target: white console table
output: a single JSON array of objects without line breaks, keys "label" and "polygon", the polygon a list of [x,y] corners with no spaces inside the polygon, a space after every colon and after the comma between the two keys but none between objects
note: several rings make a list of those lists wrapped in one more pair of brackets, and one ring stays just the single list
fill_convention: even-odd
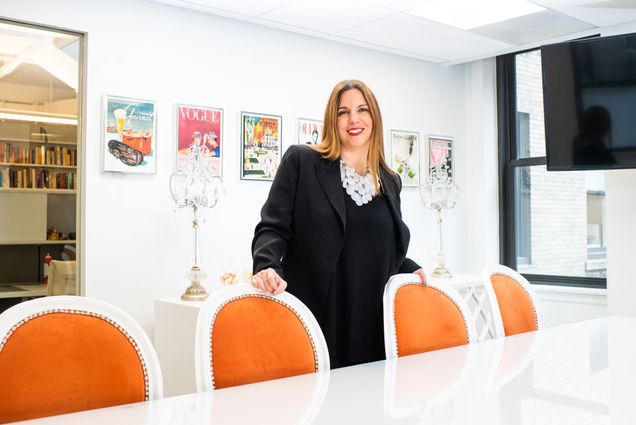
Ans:
[{"label": "white console table", "polygon": [[196,392],[194,357],[194,347],[196,323],[199,311],[204,302],[183,301],[177,297],[172,298],[154,299],[154,345],[160,362],[164,384],[164,397]]},{"label": "white console table", "polygon": [[480,342],[495,337],[495,328],[492,315],[492,310],[490,305],[490,301],[485,290],[483,281],[480,275],[458,274],[449,279],[444,279],[428,277],[428,279],[449,284],[458,291],[468,306],[474,318],[477,332],[477,340]]}]

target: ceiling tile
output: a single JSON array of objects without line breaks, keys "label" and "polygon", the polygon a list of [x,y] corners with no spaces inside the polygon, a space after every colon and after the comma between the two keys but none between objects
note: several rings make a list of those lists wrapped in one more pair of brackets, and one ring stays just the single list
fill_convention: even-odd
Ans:
[{"label": "ceiling tile", "polygon": [[458,31],[452,34],[419,41],[415,43],[401,47],[401,49],[415,53],[447,60],[451,61],[453,60],[466,59],[487,53],[491,56],[495,55],[501,50],[511,47],[509,44],[494,40],[475,34],[458,30]]},{"label": "ceiling tile", "polygon": [[417,41],[452,34],[455,30],[446,26],[408,15],[399,13],[394,15],[384,18],[341,32],[338,34],[346,37],[371,43],[397,48],[407,45],[412,44]]},{"label": "ceiling tile", "polygon": [[261,18],[282,23],[306,28],[315,31],[333,34],[389,15],[395,12],[387,9],[363,3],[357,0],[301,0],[264,14],[260,16]]},{"label": "ceiling tile", "polygon": [[296,33],[315,37],[319,38],[323,38],[329,35],[324,33],[323,33],[292,25],[288,25],[282,23],[260,18],[250,18],[247,22],[265,26],[273,28]]},{"label": "ceiling tile", "polygon": [[620,9],[631,9],[636,10],[636,2],[633,0],[601,0],[603,1],[598,1],[590,3],[586,3],[585,7],[599,8]]},{"label": "ceiling tile", "polygon": [[239,14],[251,16],[256,16],[275,9],[287,4],[291,3],[296,0],[242,0],[238,1],[234,0],[180,0],[185,2],[197,4]]},{"label": "ceiling tile", "polygon": [[470,31],[464,31],[405,13],[430,2],[447,0],[148,0],[240,20],[281,30],[437,63],[455,64],[537,46],[544,43],[584,36],[598,32],[605,34],[628,32],[633,29],[624,26],[636,22],[636,0],[530,0],[550,10],[477,28]]},{"label": "ceiling tile", "polygon": [[366,3],[388,8],[397,11],[404,11],[418,7],[436,0],[360,0]]},{"label": "ceiling tile", "polygon": [[372,43],[365,42],[345,37],[334,35],[327,35],[325,39],[355,46],[360,47],[376,50],[383,51],[388,51],[392,49],[387,46],[379,45]]},{"label": "ceiling tile", "polygon": [[469,32],[476,33],[491,38],[507,42],[512,44],[521,45],[545,40],[594,28],[593,25],[548,10],[546,11],[520,17],[497,23],[473,29]]},{"label": "ceiling tile", "polygon": [[632,0],[533,0],[533,2],[576,19],[598,26],[608,26],[615,25],[632,21],[636,21],[636,1]]},{"label": "ceiling tile", "polygon": [[222,9],[220,9],[205,5],[203,1],[191,0],[154,0],[160,3],[202,12],[218,16],[220,16],[238,20],[244,20],[250,17],[250,15],[242,14]]},{"label": "ceiling tile", "polygon": [[442,63],[447,61],[444,59],[437,58],[424,55],[404,50],[398,49],[393,49],[388,52],[397,55],[409,57],[425,61],[433,63]]},{"label": "ceiling tile", "polygon": [[409,14],[461,29],[466,30],[517,17],[545,10],[545,8],[538,5],[527,0],[438,0],[407,11]]}]

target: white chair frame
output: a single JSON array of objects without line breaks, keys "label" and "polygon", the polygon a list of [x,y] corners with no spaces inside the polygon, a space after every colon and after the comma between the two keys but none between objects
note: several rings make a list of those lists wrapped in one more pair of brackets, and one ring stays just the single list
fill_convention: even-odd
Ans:
[{"label": "white chair frame", "polygon": [[214,292],[201,308],[198,316],[195,337],[195,369],[197,390],[201,392],[215,389],[213,372],[211,362],[211,340],[212,336],[210,331],[219,312],[229,301],[245,297],[257,297],[269,299],[281,304],[296,314],[303,324],[314,346],[317,368],[317,372],[324,372],[330,370],[329,354],[326,342],[319,325],[312,313],[301,301],[287,291],[275,296],[246,284],[240,284],[235,286],[225,287]]},{"label": "white chair frame", "polygon": [[[418,275],[414,274],[396,274],[390,278],[385,287],[383,299],[384,329],[386,359],[390,359],[399,357],[398,352],[395,318],[394,304],[397,291],[403,286],[412,284],[423,285]],[[463,318],[466,327],[469,343],[476,342],[476,330],[472,315],[468,306],[459,293],[448,284],[443,283],[439,280],[427,282],[426,286],[431,287],[441,292],[453,302],[458,308]]]},{"label": "white chair frame", "polygon": [[496,337],[506,337],[498,301],[492,284],[491,277],[496,274],[500,274],[509,277],[519,284],[528,295],[533,305],[535,311],[537,324],[537,329],[541,329],[543,320],[539,305],[538,298],[534,289],[530,283],[521,274],[510,268],[502,265],[491,265],[482,267],[482,278],[484,285],[493,313],[493,320],[496,332]]},{"label": "white chair frame", "polygon": [[86,315],[97,317],[112,324],[136,346],[139,359],[144,369],[147,390],[146,399],[151,400],[163,398],[163,381],[159,361],[153,346],[146,333],[136,321],[128,314],[122,310],[110,304],[95,299],[76,296],[56,296],[54,297],[45,297],[23,302],[12,307],[0,314],[0,352],[16,329],[30,320],[45,314],[58,313],[64,313]]}]

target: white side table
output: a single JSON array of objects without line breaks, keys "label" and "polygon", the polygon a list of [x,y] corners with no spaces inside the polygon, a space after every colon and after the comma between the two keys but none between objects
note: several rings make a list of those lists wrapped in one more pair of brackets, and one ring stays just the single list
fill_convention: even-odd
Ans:
[{"label": "white side table", "polygon": [[203,302],[183,301],[177,297],[172,298],[154,299],[154,344],[160,363],[163,377],[165,397],[196,392],[194,346],[196,325],[198,314]]},{"label": "white side table", "polygon": [[481,342],[487,339],[495,338],[496,334],[490,302],[487,292],[485,290],[483,281],[480,275],[458,274],[449,279],[427,277],[428,279],[449,284],[460,293],[461,296],[467,304],[474,319],[477,332],[477,341]]}]

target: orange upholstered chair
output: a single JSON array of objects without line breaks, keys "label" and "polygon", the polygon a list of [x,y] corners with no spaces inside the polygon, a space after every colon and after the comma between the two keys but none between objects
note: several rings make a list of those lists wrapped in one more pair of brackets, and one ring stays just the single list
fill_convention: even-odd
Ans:
[{"label": "orange upholstered chair", "polygon": [[111,305],[89,298],[68,296],[42,298],[21,303],[0,314],[0,423],[36,418],[160,398],[162,394],[162,381],[158,360],[150,341],[140,326],[126,313]]},{"label": "orange upholstered chair", "polygon": [[212,294],[199,313],[195,341],[195,365],[198,391],[203,391],[329,370],[329,358],[326,344],[318,324],[308,308],[292,295],[285,292],[274,297],[245,284],[220,289]]},{"label": "orange upholstered chair", "polygon": [[384,297],[384,334],[387,359],[460,345],[475,341],[475,326],[467,305],[453,288],[439,280],[431,280],[426,284],[422,284],[418,276],[413,274],[399,274],[391,277],[385,288]]},{"label": "orange upholstered chair", "polygon": [[481,270],[485,288],[489,296],[498,337],[507,336],[525,332],[534,331],[540,328],[541,319],[537,304],[537,297],[530,283],[520,274],[514,270],[502,265],[486,266]]}]

